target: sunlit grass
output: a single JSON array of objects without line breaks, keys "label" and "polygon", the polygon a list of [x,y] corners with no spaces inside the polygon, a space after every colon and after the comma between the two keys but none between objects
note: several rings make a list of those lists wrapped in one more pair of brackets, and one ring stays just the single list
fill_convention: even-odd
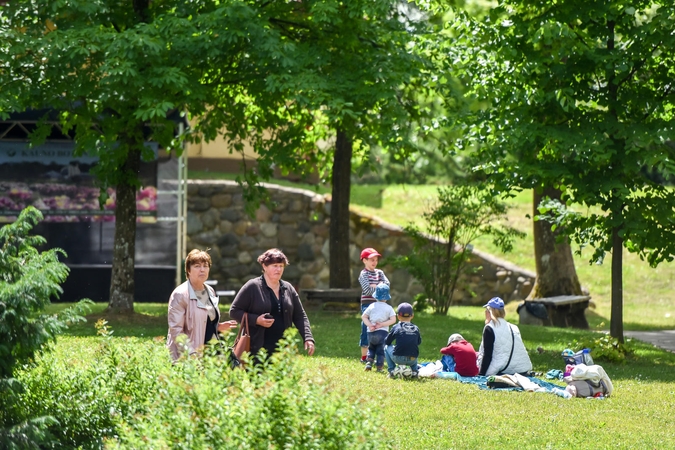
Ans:
[{"label": "sunlit grass", "polygon": [[[623,263],[624,326],[626,330],[661,329],[675,329],[675,291],[672,287],[675,276],[675,263],[663,263],[653,269],[636,255],[624,250]],[[392,224],[403,226],[411,222],[420,225],[422,221],[421,216],[435,197],[437,186],[391,186],[383,188],[381,209],[358,204],[352,205],[353,209],[381,219]],[[479,238],[475,244],[476,249],[492,254],[529,270],[535,271],[534,250],[532,227],[532,191],[524,191],[508,202],[511,207],[508,216],[508,224],[526,233],[526,237],[516,241],[512,252],[504,254],[497,249],[487,237]],[[575,254],[575,265],[581,284],[589,290],[595,307],[587,316],[592,327],[607,329],[609,325],[611,300],[611,254],[607,255],[603,265],[589,264],[592,249],[584,249],[580,255]],[[574,252],[578,251],[578,247],[573,247]]]},{"label": "sunlit grass", "polygon": [[[358,315],[308,311],[318,351],[314,357],[299,356],[298,363],[306,379],[325,384],[329,390],[353,401],[374,407],[379,413],[389,441],[380,443],[381,448],[405,449],[542,448],[675,448],[672,413],[675,403],[672,374],[675,370],[675,355],[638,341],[629,340],[626,345],[635,352],[624,364],[600,361],[614,383],[615,394],[604,401],[580,399],[565,400],[552,394],[481,390],[474,385],[440,379],[422,379],[418,381],[389,380],[382,373],[366,372],[358,361],[359,349],[357,343],[360,326]],[[423,341],[420,350],[420,360],[425,361],[437,360],[449,334],[460,331],[477,349],[482,331],[482,307],[456,307],[445,317],[419,312],[413,320],[420,328]],[[562,368],[561,351],[575,341],[591,335],[592,331],[521,325],[520,330],[536,371],[543,372]],[[74,364],[95,363],[91,336],[75,336],[59,339],[58,352]],[[141,324],[112,328],[116,338],[154,340],[160,357],[164,340],[146,336],[138,338],[145,330]],[[151,315],[164,309],[164,304],[145,304],[141,309]],[[166,316],[157,315],[157,320],[166,328]],[[587,430],[589,438],[580,438],[579,430]],[[102,312],[102,305],[97,305],[95,317]],[[640,420],[627,420],[637,414]],[[514,317],[509,309],[507,317]]]}]

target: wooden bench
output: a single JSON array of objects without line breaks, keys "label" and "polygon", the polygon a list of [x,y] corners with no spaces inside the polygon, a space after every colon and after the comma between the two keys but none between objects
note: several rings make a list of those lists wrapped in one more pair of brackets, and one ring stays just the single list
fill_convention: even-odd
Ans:
[{"label": "wooden bench", "polygon": [[526,300],[526,302],[539,303],[546,307],[548,314],[548,319],[543,320],[543,325],[549,326],[566,327],[571,327],[584,329],[588,329],[589,325],[585,316],[585,311],[589,304],[591,296],[573,296],[567,295],[565,296],[559,296]]},{"label": "wooden bench", "polygon": [[301,289],[299,294],[303,303],[304,307],[310,309],[314,308],[322,310],[358,312],[360,309],[360,301],[362,290],[359,288],[351,288],[349,289]]}]

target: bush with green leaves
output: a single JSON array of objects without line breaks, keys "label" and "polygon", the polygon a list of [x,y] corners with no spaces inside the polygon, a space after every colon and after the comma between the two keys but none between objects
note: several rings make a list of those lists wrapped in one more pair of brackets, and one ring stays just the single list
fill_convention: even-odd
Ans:
[{"label": "bush with green leaves", "polygon": [[83,319],[80,315],[87,309],[87,302],[82,302],[58,315],[50,315],[42,313],[52,297],[56,297],[62,293],[60,284],[64,282],[69,272],[68,267],[59,261],[58,256],[65,253],[59,249],[39,251],[38,247],[45,245],[47,241],[41,236],[31,235],[32,229],[44,218],[38,209],[30,206],[21,212],[16,221],[0,227],[0,448],[31,448],[49,437],[44,428],[56,422],[53,417],[24,415],[19,401],[23,386],[12,377],[17,367],[32,363],[36,356],[48,349],[48,343],[55,341],[57,335],[71,322]]},{"label": "bush with green leaves", "polygon": [[622,343],[617,339],[607,334],[603,334],[599,336],[590,337],[582,340],[575,340],[568,348],[580,349],[589,347],[591,356],[596,364],[603,362],[626,363],[626,358],[634,353],[627,345]]},{"label": "bush with green leaves", "polygon": [[23,371],[17,375],[25,389],[19,398],[22,412],[28,416],[51,416],[57,420],[45,425],[51,439],[41,443],[40,448],[52,448],[57,449],[76,448],[91,449],[102,448],[104,439],[116,435],[120,422],[130,420],[136,414],[144,413],[149,399],[158,394],[160,373],[170,370],[170,361],[165,348],[154,342],[135,338],[114,338],[105,321],[101,320],[96,324],[100,338],[78,338],[80,346],[69,349],[58,347],[48,354],[43,356],[36,367]]},{"label": "bush with green leaves", "polygon": [[429,303],[433,305],[435,313],[445,315],[452,303],[454,291],[461,275],[466,272],[472,249],[472,244],[479,236],[492,236],[495,244],[502,252],[511,251],[513,238],[525,236],[522,232],[499,223],[506,216],[507,206],[493,192],[482,186],[476,185],[454,185],[438,189],[437,201],[423,214],[424,224],[423,229],[413,223],[403,228],[413,241],[413,251],[406,255],[399,256],[386,260],[396,267],[405,269],[421,283]]},{"label": "bush with green leaves", "polygon": [[69,268],[58,260],[58,255],[66,253],[57,248],[40,252],[37,248],[46,244],[44,237],[29,234],[43,217],[40,211],[33,207],[28,207],[22,211],[16,221],[0,228],[0,378],[11,377],[14,366],[32,360],[36,353],[40,352],[48,342],[53,341],[60,332],[66,328],[69,321],[82,319],[78,315],[83,309],[67,309],[60,316],[40,314],[50,302],[51,297],[56,297],[62,293],[61,283],[68,277]]},{"label": "bush with green leaves", "polygon": [[376,448],[389,447],[374,411],[347,398],[328,392],[320,378],[306,379],[296,365],[297,351],[294,342],[298,331],[289,329],[280,349],[268,361],[242,369],[230,369],[227,357],[220,355],[207,355],[200,360],[190,359],[178,364],[162,378],[156,397],[149,402],[147,411],[125,421],[117,437],[109,440],[106,445],[111,448],[167,448],[184,449],[207,448],[292,448],[315,449]]}]

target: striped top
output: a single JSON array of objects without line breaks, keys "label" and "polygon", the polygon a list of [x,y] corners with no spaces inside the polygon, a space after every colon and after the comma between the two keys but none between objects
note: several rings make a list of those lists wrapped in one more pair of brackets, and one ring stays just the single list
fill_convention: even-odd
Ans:
[{"label": "striped top", "polygon": [[378,269],[371,271],[363,269],[359,276],[359,282],[362,288],[361,304],[369,304],[376,301],[373,295],[375,288],[371,287],[371,283],[376,285],[382,282],[388,285],[390,285],[389,281],[382,270]]}]

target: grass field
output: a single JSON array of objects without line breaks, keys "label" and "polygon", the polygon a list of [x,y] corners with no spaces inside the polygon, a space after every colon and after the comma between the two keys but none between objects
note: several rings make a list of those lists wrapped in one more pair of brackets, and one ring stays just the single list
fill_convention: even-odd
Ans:
[{"label": "grass field", "polygon": [[[481,390],[474,385],[441,379],[422,379],[418,381],[390,380],[381,374],[363,371],[363,365],[357,361],[358,348],[359,318],[355,315],[308,311],[317,344],[315,357],[300,357],[299,364],[307,380],[321,379],[332,392],[376,408],[390,441],[379,443],[381,448],[406,449],[438,449],[517,448],[536,449],[675,448],[675,417],[672,413],[675,407],[675,355],[630,339],[627,344],[634,352],[624,364],[601,362],[614,382],[615,394],[606,400],[564,399],[551,394]],[[482,309],[474,307],[455,307],[447,318],[420,312],[413,321],[421,328],[423,339],[420,357],[422,361],[436,360],[450,333],[459,332],[478,348],[482,326]],[[536,371],[543,372],[562,368],[561,351],[581,339],[593,335],[592,331],[522,325],[520,330]],[[166,335],[166,304],[137,304],[134,318],[107,319],[117,338],[155,341],[157,356],[166,358],[162,337]],[[68,353],[85,356],[95,340],[94,320],[105,316],[102,312],[105,305],[96,304],[87,324],[80,324],[59,340],[59,345],[69,348]],[[64,305],[51,305],[52,313]]]},{"label": "grass field", "polygon": [[[473,385],[442,379],[424,379],[417,381],[391,380],[380,374],[364,371],[358,360],[359,318],[355,315],[308,311],[318,349],[314,357],[298,357],[306,380],[321,378],[332,392],[378,409],[389,440],[379,443],[380,448],[407,449],[470,449],[481,448],[570,449],[652,449],[675,448],[675,355],[639,341],[627,339],[627,346],[633,353],[622,363],[599,361],[613,380],[616,393],[606,400],[565,399],[549,394],[481,390]],[[626,255],[624,272],[625,328],[635,330],[674,329],[675,297],[670,288],[675,272],[675,266],[667,263],[654,270],[631,255]],[[155,342],[157,356],[167,358],[163,345],[167,330],[166,304],[136,304],[134,316],[118,318],[105,316],[103,304],[95,304],[86,324],[75,325],[57,343],[86,362],[91,340],[97,339],[93,324],[97,319],[106,318],[117,338]],[[402,226],[411,217],[418,217],[437,189],[432,186],[371,186],[353,186],[352,208]],[[483,323],[482,307],[452,307],[447,317],[418,313],[413,321],[421,328],[423,340],[420,357],[422,361],[436,360],[450,333],[460,332],[478,349]],[[521,325],[521,332],[536,371],[545,373],[551,369],[563,369],[561,350],[598,335],[596,331]],[[582,283],[589,288],[597,307],[587,313],[593,328],[609,328],[609,266],[590,266],[580,257],[576,266]],[[509,221],[531,235],[529,192],[514,198]],[[533,271],[531,238],[520,241],[512,254],[500,256]],[[506,317],[513,320],[515,305],[508,305]],[[479,242],[477,248],[490,252],[489,242]],[[53,303],[48,312],[56,312],[66,305]]]}]

